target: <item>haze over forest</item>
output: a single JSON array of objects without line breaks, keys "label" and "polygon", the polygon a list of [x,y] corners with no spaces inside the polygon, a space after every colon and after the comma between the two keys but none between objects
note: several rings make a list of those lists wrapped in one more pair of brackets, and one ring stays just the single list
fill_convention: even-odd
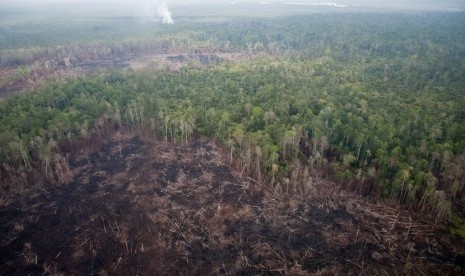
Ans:
[{"label": "haze over forest", "polygon": [[447,0],[443,1],[435,0],[395,0],[389,1],[367,0],[350,0],[328,1],[298,0],[299,1],[283,0],[262,1],[256,0],[239,0],[235,1],[213,0],[152,0],[97,0],[93,1],[87,0],[30,0],[20,1],[6,0],[0,3],[0,8],[23,7],[35,8],[46,5],[69,5],[84,5],[90,8],[92,7],[105,6],[110,9],[143,6],[157,5],[163,3],[173,7],[186,6],[190,6],[194,5],[199,6],[212,5],[219,9],[223,8],[228,9],[227,5],[247,5],[249,9],[252,4],[257,11],[266,10],[269,6],[280,5],[295,5],[301,8],[308,7],[323,6],[335,8],[357,8],[361,10],[369,8],[373,10],[386,11],[386,9],[412,11],[461,11],[465,9],[465,3],[461,0]]},{"label": "haze over forest", "polygon": [[465,1],[285,0],[132,0],[30,0],[22,1],[0,0],[0,275],[385,275],[465,275]]}]

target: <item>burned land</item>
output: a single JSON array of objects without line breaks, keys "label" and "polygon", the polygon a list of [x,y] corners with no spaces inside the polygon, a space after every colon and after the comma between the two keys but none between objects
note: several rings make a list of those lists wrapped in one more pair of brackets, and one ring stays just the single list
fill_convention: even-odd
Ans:
[{"label": "burned land", "polygon": [[26,275],[31,274],[54,275],[112,274],[119,275],[199,275],[224,274],[228,275],[285,274],[299,275],[310,274],[378,275],[409,274],[422,275],[463,273],[465,257],[462,242],[428,217],[384,203],[374,203],[356,195],[344,191],[328,180],[309,177],[308,185],[303,192],[295,193],[291,187],[273,187],[265,182],[243,177],[229,165],[222,148],[212,141],[196,137],[185,145],[142,135],[117,133],[97,150],[89,154],[74,155],[69,160],[71,177],[68,184],[43,186],[27,197],[18,198],[0,208],[1,253],[0,275]]},{"label": "burned land", "polygon": [[6,98],[21,91],[33,91],[48,81],[59,79],[65,80],[70,78],[83,77],[94,74],[98,74],[111,71],[142,70],[152,68],[163,69],[167,69],[173,72],[177,72],[185,65],[190,62],[196,63],[202,66],[207,66],[221,63],[222,62],[232,62],[252,57],[249,55],[243,55],[239,53],[203,53],[187,54],[182,52],[176,51],[168,53],[154,51],[135,54],[120,55],[115,57],[109,58],[104,57],[85,59],[71,58],[68,56],[62,59],[52,60],[37,60],[26,69],[22,68],[8,67],[4,67],[0,66],[0,74],[3,76],[0,79],[0,98]]}]

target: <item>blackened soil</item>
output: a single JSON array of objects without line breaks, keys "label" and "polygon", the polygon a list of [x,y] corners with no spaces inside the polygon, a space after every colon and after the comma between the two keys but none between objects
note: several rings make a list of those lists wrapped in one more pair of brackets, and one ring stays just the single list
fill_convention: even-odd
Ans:
[{"label": "blackened soil", "polygon": [[216,145],[210,142],[197,139],[187,146],[150,140],[136,136],[123,140],[114,139],[103,146],[100,152],[84,158],[69,161],[74,174],[73,183],[42,190],[29,198],[17,201],[0,210],[0,275],[56,274],[77,275],[99,274],[104,275],[224,275],[286,274],[291,275],[316,274],[339,275],[418,274],[459,274],[464,272],[464,253],[446,232],[439,231],[426,222],[414,221],[408,212],[384,206],[370,204],[342,192],[336,192],[332,183],[315,179],[304,191],[284,194],[274,187],[243,178],[229,169]]},{"label": "blackened soil", "polygon": [[197,61],[204,65],[211,64],[219,63],[223,61],[224,60],[220,57],[214,54],[205,54],[185,55],[182,54],[178,55],[168,56],[167,59],[171,62],[177,62],[184,63],[193,60]]}]

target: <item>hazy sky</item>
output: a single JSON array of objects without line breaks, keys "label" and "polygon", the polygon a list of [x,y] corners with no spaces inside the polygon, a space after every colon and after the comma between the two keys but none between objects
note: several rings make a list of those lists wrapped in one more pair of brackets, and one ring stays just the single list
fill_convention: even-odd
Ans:
[{"label": "hazy sky", "polygon": [[277,5],[285,3],[290,4],[330,4],[329,7],[345,6],[350,7],[357,7],[386,8],[386,7],[398,9],[441,10],[465,10],[465,0],[24,0],[20,1],[16,0],[0,0],[0,8],[6,6],[29,6],[51,4],[55,4],[87,3],[91,4],[102,3],[137,5],[157,5],[164,2],[167,6],[171,6],[214,3],[218,4],[244,3],[268,3]]}]

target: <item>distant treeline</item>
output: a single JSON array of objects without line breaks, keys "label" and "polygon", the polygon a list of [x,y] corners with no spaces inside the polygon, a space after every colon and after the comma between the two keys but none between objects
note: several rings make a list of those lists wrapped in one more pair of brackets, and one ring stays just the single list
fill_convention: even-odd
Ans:
[{"label": "distant treeline", "polygon": [[207,23],[183,21],[178,24],[162,26],[153,22],[144,22],[129,18],[107,18],[68,22],[61,24],[52,21],[39,24],[19,23],[13,27],[0,29],[0,66],[10,66],[27,65],[34,61],[47,62],[62,62],[64,58],[81,61],[136,55],[144,51],[169,52],[217,51],[222,52],[262,52],[276,54],[296,52],[307,58],[323,57],[330,50],[332,58],[345,59],[378,57],[393,58],[421,56],[429,56],[431,63],[444,56],[462,55],[465,50],[463,42],[465,19],[465,13],[411,14],[315,14],[304,16],[277,18],[240,18],[217,23]]}]

